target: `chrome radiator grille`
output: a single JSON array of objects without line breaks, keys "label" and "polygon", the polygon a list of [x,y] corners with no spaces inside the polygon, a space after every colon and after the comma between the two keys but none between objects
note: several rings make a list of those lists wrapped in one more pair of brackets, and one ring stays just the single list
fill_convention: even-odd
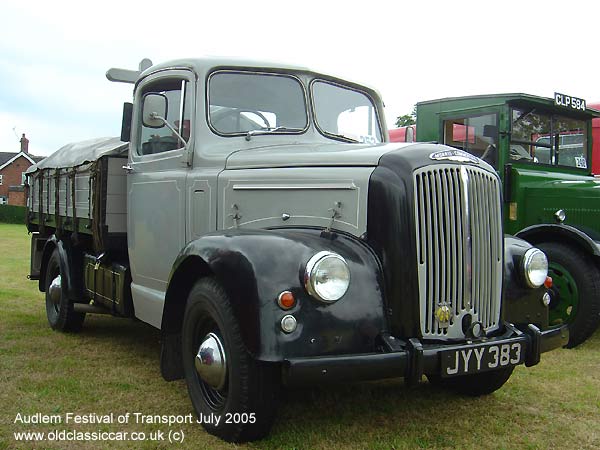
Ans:
[{"label": "chrome radiator grille", "polygon": [[439,338],[464,338],[462,319],[470,314],[473,322],[480,322],[487,332],[498,328],[499,323],[502,280],[503,238],[499,183],[497,177],[477,167],[453,165],[430,166],[417,170],[414,175],[417,252],[422,337]]}]

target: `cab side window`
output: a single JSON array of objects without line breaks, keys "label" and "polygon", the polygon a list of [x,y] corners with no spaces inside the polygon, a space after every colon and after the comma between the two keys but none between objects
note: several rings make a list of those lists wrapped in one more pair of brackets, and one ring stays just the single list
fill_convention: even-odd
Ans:
[{"label": "cab side window", "polygon": [[[190,103],[191,93],[188,92],[188,82],[180,79],[172,79],[170,80],[160,80],[145,87],[142,93],[142,99],[149,94],[157,94],[163,96],[166,100],[165,119],[172,128],[174,128],[188,143],[190,135]],[[183,147],[183,143],[169,127],[163,124],[159,126],[147,126],[140,118],[140,154],[144,155],[155,154],[179,149]]]},{"label": "cab side window", "polygon": [[448,119],[443,122],[444,134],[444,143],[451,146],[468,152],[484,160],[496,168],[498,167],[497,131],[497,119],[496,114],[487,114],[479,116]]}]

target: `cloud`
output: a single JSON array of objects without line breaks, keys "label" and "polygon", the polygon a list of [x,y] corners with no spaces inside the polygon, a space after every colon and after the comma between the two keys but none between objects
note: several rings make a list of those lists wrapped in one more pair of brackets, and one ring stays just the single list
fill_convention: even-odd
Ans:
[{"label": "cloud", "polygon": [[103,73],[110,67],[134,68],[144,56],[156,61],[205,55],[238,55],[244,58],[278,60],[313,67],[374,86],[383,94],[389,124],[398,115],[410,112],[417,101],[450,96],[506,92],[520,92],[548,96],[560,91],[591,100],[600,100],[596,78],[598,63],[590,52],[595,35],[598,4],[576,0],[569,1],[569,10],[575,12],[576,21],[561,20],[557,12],[566,9],[564,4],[555,0],[526,2],[513,0],[491,5],[477,1],[392,2],[373,0],[369,2],[337,1],[330,2],[306,0],[302,4],[267,0],[259,4],[235,0],[224,2],[187,2],[176,4],[148,0],[143,3],[108,0],[93,4],[55,0],[51,2],[3,1],[0,38],[0,152],[14,143],[13,125],[36,135],[31,144],[50,151],[58,141],[64,143],[74,139],[118,134],[120,127],[121,103],[130,99],[132,87],[107,82]]},{"label": "cloud", "polygon": [[88,126],[82,125],[76,127],[59,119],[52,118],[42,119],[33,114],[21,113],[8,113],[0,111],[0,151],[11,152],[18,152],[20,148],[20,137],[23,132],[30,141],[29,148],[30,153],[37,156],[44,156],[50,154],[67,143],[79,141],[95,137],[119,135],[120,130],[107,128],[100,130],[93,125]]}]

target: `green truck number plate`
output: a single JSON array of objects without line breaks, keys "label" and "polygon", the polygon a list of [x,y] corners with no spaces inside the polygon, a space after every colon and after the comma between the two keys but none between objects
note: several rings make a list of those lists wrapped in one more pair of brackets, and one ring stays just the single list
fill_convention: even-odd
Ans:
[{"label": "green truck number plate", "polygon": [[445,351],[441,351],[441,377],[450,377],[468,374],[472,374],[521,364],[523,361],[522,342],[513,342],[515,343],[492,344],[473,346],[464,348]]}]

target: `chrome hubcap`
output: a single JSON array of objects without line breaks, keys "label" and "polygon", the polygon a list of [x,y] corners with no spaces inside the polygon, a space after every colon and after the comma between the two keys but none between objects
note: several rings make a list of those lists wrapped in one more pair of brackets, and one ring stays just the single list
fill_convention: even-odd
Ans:
[{"label": "chrome hubcap", "polygon": [[213,333],[208,333],[200,345],[195,360],[195,367],[198,374],[203,381],[215,389],[219,390],[223,388],[225,384],[227,372],[226,357],[223,346],[217,335]]},{"label": "chrome hubcap", "polygon": [[52,281],[48,289],[49,291],[49,295],[51,300],[54,305],[59,305],[61,296],[62,288],[61,280],[61,276],[59,273]]}]

